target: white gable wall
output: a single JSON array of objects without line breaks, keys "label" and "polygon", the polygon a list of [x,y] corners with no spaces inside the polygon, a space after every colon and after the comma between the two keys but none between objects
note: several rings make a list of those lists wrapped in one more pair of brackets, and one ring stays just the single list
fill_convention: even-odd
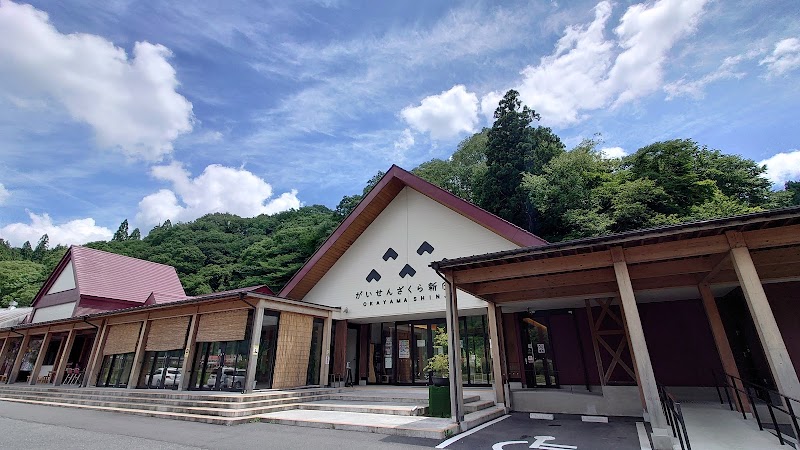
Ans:
[{"label": "white gable wall", "polygon": [[[433,261],[519,248],[515,244],[412,189],[405,187],[302,300],[309,302],[348,309],[342,315],[342,319],[357,319],[437,313],[445,311],[443,281],[429,265]],[[458,299],[459,311],[466,313],[471,309],[486,308],[485,302],[459,290]],[[417,272],[414,276],[402,277],[398,275],[407,263]],[[416,254],[422,242],[428,242],[434,249],[432,253]],[[385,261],[383,257],[388,248],[395,250],[399,257]],[[374,268],[380,275],[380,280],[369,282],[365,279]],[[402,287],[402,294],[397,293]]]},{"label": "white gable wall", "polygon": [[71,302],[62,304],[34,309],[34,313],[31,323],[37,323],[61,319],[71,318],[77,302]]},{"label": "white gable wall", "polygon": [[68,263],[61,272],[58,277],[49,290],[46,294],[52,294],[76,288],[75,278],[73,266],[72,261],[69,261]]}]

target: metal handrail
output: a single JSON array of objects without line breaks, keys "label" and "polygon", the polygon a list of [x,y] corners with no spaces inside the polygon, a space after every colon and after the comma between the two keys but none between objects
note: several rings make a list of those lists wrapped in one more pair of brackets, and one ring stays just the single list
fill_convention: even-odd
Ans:
[{"label": "metal handrail", "polygon": [[[745,380],[739,377],[712,369],[712,374],[721,404],[724,404],[720,390],[723,386],[731,411],[735,409],[728,390],[734,391],[739,410],[746,421],[747,419],[746,412],[739,393],[746,395],[752,411],[753,416],[756,420],[760,430],[764,430],[763,423],[754,404],[756,399],[763,401],[766,405],[777,437],[781,445],[785,445],[786,441],[781,431],[775,415],[776,410],[788,415],[792,422],[795,432],[800,429],[798,425],[798,418],[792,406],[792,401],[800,405],[800,400],[785,395],[774,389]],[[718,374],[723,375],[724,383],[721,387],[718,380]],[[774,394],[781,400],[780,405],[773,402]],[[794,439],[800,439],[796,435]],[[736,384],[737,379],[740,385]]]},{"label": "metal handrail", "polygon": [[677,402],[675,398],[672,394],[668,393],[663,385],[658,384],[657,387],[661,403],[662,409],[665,415],[666,419],[672,430],[673,436],[678,439],[682,450],[691,450],[688,434],[680,402]]}]

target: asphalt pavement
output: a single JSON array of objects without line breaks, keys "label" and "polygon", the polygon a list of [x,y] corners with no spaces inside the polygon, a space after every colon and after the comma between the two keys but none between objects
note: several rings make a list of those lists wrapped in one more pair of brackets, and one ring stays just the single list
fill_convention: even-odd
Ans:
[{"label": "asphalt pavement", "polygon": [[477,450],[481,449],[508,450],[542,449],[557,450],[641,450],[636,425],[637,419],[610,417],[608,423],[582,422],[580,416],[564,415],[556,415],[554,420],[545,420],[531,419],[528,413],[512,413],[509,417],[461,439],[447,446],[448,450]]},{"label": "asphalt pavement", "polygon": [[233,449],[240,450],[249,448],[299,450],[325,449],[355,450],[432,448],[438,444],[438,440],[414,438],[348,431],[289,426],[264,423],[252,423],[234,426],[225,426],[154,418],[108,412],[44,406],[0,401],[0,449],[39,449],[50,448],[63,450],[70,449],[170,449]]}]

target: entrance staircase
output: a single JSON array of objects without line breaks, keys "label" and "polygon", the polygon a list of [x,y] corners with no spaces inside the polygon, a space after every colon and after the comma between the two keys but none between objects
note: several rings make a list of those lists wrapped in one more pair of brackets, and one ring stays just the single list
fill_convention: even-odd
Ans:
[{"label": "entrance staircase", "polygon": [[[274,390],[258,391],[253,394],[192,392],[110,388],[79,388],[42,386],[0,385],[0,401],[18,402],[39,405],[76,408],[225,425],[259,422],[349,430],[441,439],[457,432],[456,427],[448,418],[427,418],[427,391],[418,389],[413,394],[398,392],[394,395],[351,388],[310,388],[291,390]],[[496,406],[493,401],[481,399],[479,395],[465,395],[465,409],[467,413],[463,428],[470,428],[504,414],[503,408]]]}]

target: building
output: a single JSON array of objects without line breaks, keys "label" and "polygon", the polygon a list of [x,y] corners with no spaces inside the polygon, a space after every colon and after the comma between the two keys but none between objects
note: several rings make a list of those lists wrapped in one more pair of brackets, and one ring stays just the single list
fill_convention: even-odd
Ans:
[{"label": "building", "polygon": [[[244,391],[328,384],[339,377],[357,384],[426,385],[430,380],[427,359],[448,351],[454,418],[461,422],[464,412],[459,402],[462,385],[493,386],[496,402],[517,411],[647,417],[652,422],[656,443],[666,428],[656,385],[664,385],[681,399],[713,398],[727,375],[799,398],[800,324],[800,207],[551,244],[397,167],[393,166],[277,295],[261,286],[188,298],[172,284],[164,266],[134,283],[120,278],[131,269],[109,277],[106,265],[85,266],[75,246],[36,296],[32,322],[0,330],[0,381],[32,383],[75,383],[109,387]],[[117,287],[136,285],[136,295],[122,297]],[[447,349],[435,337],[447,334]],[[84,281],[100,274],[103,281]],[[751,408],[745,398],[738,408]]]}]

